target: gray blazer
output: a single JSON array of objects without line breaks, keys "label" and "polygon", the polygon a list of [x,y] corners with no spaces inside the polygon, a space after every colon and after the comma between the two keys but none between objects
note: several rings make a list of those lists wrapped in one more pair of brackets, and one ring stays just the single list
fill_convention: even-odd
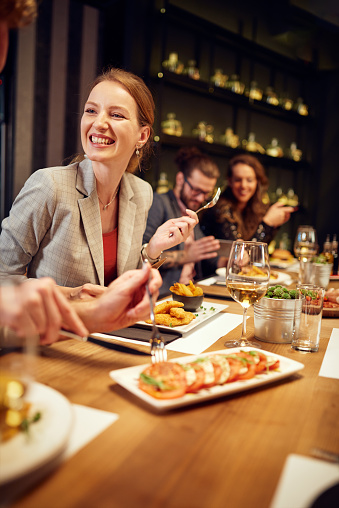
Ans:
[{"label": "gray blazer", "polygon": [[[86,160],[66,166],[41,169],[32,174],[15,200],[9,216],[2,222],[2,232],[0,236],[0,278],[5,278],[10,274],[22,278],[26,272],[28,277],[40,278],[44,276],[52,277],[60,286],[76,287],[87,282],[104,285],[104,268],[103,245],[99,203],[96,188],[96,182],[91,161]],[[118,276],[130,269],[134,269],[141,265],[141,255],[142,239],[153,194],[150,184],[129,173],[125,173],[121,181],[119,198],[117,269]]]}]

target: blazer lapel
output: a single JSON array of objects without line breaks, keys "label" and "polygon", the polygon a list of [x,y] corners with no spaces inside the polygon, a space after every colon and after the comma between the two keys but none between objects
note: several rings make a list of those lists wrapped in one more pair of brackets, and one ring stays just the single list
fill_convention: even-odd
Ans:
[{"label": "blazer lapel", "polygon": [[124,273],[126,264],[130,253],[133,237],[135,218],[137,211],[137,207],[136,203],[132,201],[134,196],[133,190],[128,179],[128,175],[124,174],[121,180],[119,196],[119,208],[118,231],[117,269],[118,276]]},{"label": "blazer lapel", "polygon": [[84,229],[88,244],[95,267],[100,285],[104,285],[104,259],[102,233],[100,213],[96,188],[95,178],[90,159],[86,159],[80,163],[77,178],[76,187],[78,191],[84,194],[84,198],[79,199],[78,202],[80,213]]}]

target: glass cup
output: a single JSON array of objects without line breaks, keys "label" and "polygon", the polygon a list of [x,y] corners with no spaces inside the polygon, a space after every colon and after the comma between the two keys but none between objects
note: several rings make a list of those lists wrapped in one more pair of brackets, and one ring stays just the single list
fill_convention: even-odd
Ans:
[{"label": "glass cup", "polygon": [[311,260],[314,255],[316,255],[318,248],[317,239],[317,235],[316,231],[312,226],[306,225],[302,225],[298,227],[294,243],[294,252],[299,261],[299,271],[298,284],[307,284],[311,283]]},{"label": "glass cup", "polygon": [[319,348],[320,333],[321,327],[322,314],[325,291],[322,287],[310,284],[302,284],[297,286],[298,291],[306,297],[303,300],[301,317],[300,322],[299,335],[293,338],[291,346],[294,350],[305,352],[317,352]]}]

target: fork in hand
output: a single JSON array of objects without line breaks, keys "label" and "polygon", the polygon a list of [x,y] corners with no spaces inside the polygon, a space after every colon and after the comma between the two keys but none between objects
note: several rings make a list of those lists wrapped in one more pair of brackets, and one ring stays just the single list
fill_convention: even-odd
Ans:
[{"label": "fork in hand", "polygon": [[211,208],[216,204],[219,199],[221,192],[220,186],[217,190],[217,191],[213,198],[210,202],[206,204],[195,212],[196,213],[198,213],[204,209]]},{"label": "fork in hand", "polygon": [[150,339],[151,351],[152,363],[166,362],[167,358],[167,353],[163,339],[160,334],[159,330],[155,322],[154,307],[151,293],[149,287],[149,281],[147,281],[146,286],[146,290],[149,298],[150,306],[150,315],[152,323],[152,334]]}]

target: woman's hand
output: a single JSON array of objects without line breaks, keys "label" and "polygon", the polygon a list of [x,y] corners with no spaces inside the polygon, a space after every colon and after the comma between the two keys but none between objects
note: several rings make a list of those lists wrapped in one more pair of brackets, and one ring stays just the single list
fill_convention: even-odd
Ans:
[{"label": "woman's hand", "polygon": [[40,279],[31,279],[17,286],[8,286],[0,288],[0,325],[8,327],[14,331],[18,337],[27,337],[40,335],[40,344],[49,344],[58,340],[60,327],[63,325],[75,333],[82,336],[87,335],[88,331],[72,308],[70,304],[61,293],[53,280],[49,278],[42,278]]},{"label": "woman's hand", "polygon": [[86,302],[74,302],[74,307],[90,331],[91,332],[106,332],[133,325],[135,322],[149,318],[150,312],[149,301],[145,285],[150,277],[149,287],[155,304],[162,282],[160,274],[158,270],[152,268],[148,262],[142,269],[127,271],[110,284],[104,294],[98,298],[94,300]]},{"label": "woman's hand", "polygon": [[148,256],[153,259],[156,259],[160,256],[161,252],[169,249],[185,241],[189,237],[197,223],[199,222],[197,214],[190,210],[186,210],[188,215],[178,218],[171,219],[167,221],[158,228],[150,240],[146,248]]},{"label": "woman's hand", "polygon": [[263,218],[263,220],[268,226],[273,227],[279,227],[290,219],[291,214],[297,209],[295,207],[287,206],[280,202],[277,202],[271,206],[268,210]]}]

